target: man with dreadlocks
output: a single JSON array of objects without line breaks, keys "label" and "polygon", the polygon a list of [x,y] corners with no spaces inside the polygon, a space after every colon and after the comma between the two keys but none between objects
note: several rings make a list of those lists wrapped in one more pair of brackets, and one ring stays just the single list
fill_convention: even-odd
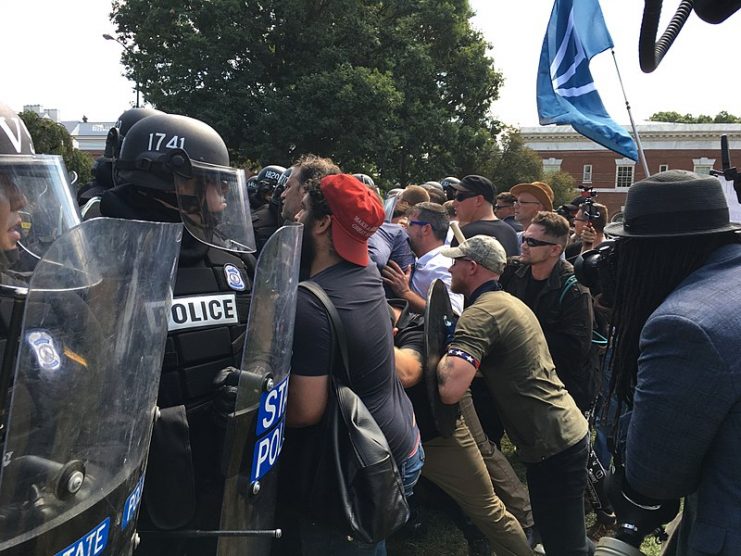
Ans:
[{"label": "man with dreadlocks", "polygon": [[680,170],[659,173],[631,186],[627,196],[624,223],[609,224],[604,231],[617,238],[613,255],[615,280],[612,387],[620,402],[633,408],[625,444],[624,465],[611,478],[608,490],[620,523],[633,523],[641,537],[672,518],[678,510],[678,499],[685,497],[683,518],[673,538],[673,555],[737,554],[741,545],[741,374],[741,246],[737,232],[741,226],[730,223],[727,203],[717,179]]}]

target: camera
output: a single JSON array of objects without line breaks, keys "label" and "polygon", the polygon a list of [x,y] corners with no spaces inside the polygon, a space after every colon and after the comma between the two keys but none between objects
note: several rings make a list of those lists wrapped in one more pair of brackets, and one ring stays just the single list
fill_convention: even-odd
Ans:
[{"label": "camera", "polygon": [[615,291],[616,259],[615,252],[615,245],[621,239],[609,239],[600,244],[597,248],[582,253],[574,262],[575,274],[579,282],[589,288],[594,295],[601,294],[600,303],[607,307],[612,307]]}]

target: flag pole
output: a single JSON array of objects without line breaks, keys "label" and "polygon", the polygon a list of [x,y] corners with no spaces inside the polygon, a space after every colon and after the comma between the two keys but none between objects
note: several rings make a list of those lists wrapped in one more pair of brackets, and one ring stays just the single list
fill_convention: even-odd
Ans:
[{"label": "flag pole", "polygon": [[635,125],[630,106],[625,90],[618,65],[617,63],[614,49],[611,49],[611,51],[617,74],[620,85],[629,117],[632,130],[634,134],[640,160],[644,171],[645,177],[648,177],[652,174],[650,174],[647,162],[638,131]]}]

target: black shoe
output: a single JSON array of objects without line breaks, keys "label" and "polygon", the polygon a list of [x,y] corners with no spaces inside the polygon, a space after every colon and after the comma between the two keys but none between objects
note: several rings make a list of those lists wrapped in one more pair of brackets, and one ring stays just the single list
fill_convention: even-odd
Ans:
[{"label": "black shoe", "polygon": [[534,525],[529,527],[523,528],[528,544],[531,549],[535,547],[537,544],[541,543],[540,535],[535,526]]}]

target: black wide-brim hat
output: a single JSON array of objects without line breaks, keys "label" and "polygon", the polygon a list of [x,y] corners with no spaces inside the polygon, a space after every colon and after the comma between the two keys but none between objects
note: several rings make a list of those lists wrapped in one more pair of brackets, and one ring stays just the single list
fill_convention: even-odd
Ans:
[{"label": "black wide-brim hat", "polygon": [[683,170],[671,170],[653,175],[632,185],[628,191],[624,212],[624,221],[608,224],[603,231],[612,236],[654,238],[691,236],[713,234],[741,230],[741,225],[730,222],[728,205],[721,184],[715,177],[697,174]]}]

